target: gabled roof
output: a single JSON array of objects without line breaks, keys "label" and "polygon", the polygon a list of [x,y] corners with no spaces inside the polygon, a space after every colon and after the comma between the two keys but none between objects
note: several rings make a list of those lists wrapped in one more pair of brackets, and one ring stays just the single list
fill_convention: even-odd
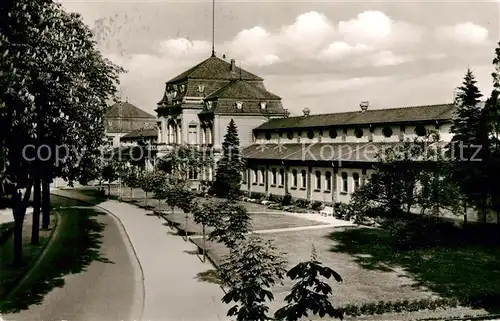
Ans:
[{"label": "gabled roof", "polygon": [[230,82],[226,85],[217,90],[206,97],[205,100],[209,100],[217,98],[243,99],[258,100],[278,100],[282,98],[266,90],[253,85],[253,84],[247,82],[247,81],[238,79]]},{"label": "gabled roof", "polygon": [[140,129],[131,132],[120,138],[123,139],[131,139],[143,137],[157,137],[158,135],[158,131],[155,129]]},{"label": "gabled roof", "polygon": [[[127,102],[117,102],[109,107],[106,113],[105,119],[106,118],[156,118],[155,116],[150,114],[139,108],[134,105]],[[119,107],[121,103],[121,108]]]},{"label": "gabled roof", "polygon": [[330,126],[355,125],[386,123],[407,123],[423,121],[448,121],[453,118],[454,104],[440,104],[436,105],[417,106],[372,110],[368,110],[364,112],[359,111],[338,113],[312,115],[273,119],[256,128],[256,130],[261,130],[287,128],[327,127]]},{"label": "gabled roof", "polygon": [[167,83],[171,83],[176,82],[190,78],[191,79],[239,79],[240,77],[245,80],[262,81],[263,79],[245,70],[235,66],[235,71],[231,72],[231,64],[217,57],[212,56],[177,76],[169,80]]}]

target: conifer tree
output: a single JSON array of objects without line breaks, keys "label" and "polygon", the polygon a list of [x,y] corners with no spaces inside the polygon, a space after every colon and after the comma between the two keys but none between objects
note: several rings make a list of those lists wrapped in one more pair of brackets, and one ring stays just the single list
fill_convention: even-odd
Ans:
[{"label": "conifer tree", "polygon": [[468,201],[473,203],[481,212],[481,221],[486,219],[487,184],[484,184],[484,179],[486,174],[485,161],[487,146],[481,146],[485,144],[485,124],[480,104],[482,95],[476,84],[477,82],[471,70],[468,68],[463,83],[459,90],[456,103],[456,110],[450,132],[453,134],[452,142],[450,148],[450,155],[454,161],[453,176],[454,180],[458,182],[463,194],[466,196]]},{"label": "conifer tree", "polygon": [[244,167],[240,153],[240,145],[237,128],[232,118],[227,128],[227,132],[222,146],[222,156],[217,165],[217,170],[215,180],[213,184],[213,190],[217,196],[221,197],[230,198],[235,197],[240,188],[241,180],[241,173]]}]

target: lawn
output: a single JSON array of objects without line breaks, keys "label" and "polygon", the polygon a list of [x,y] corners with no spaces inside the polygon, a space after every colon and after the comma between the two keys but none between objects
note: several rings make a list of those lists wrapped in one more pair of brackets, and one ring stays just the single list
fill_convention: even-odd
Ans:
[{"label": "lawn", "polygon": [[[359,305],[364,303],[384,301],[412,300],[430,297],[456,298],[466,295],[471,296],[488,293],[500,293],[500,248],[475,246],[456,248],[443,248],[425,249],[402,252],[395,251],[389,242],[389,235],[383,230],[367,228],[326,228],[308,230],[261,234],[264,239],[271,240],[284,255],[290,266],[309,259],[313,243],[318,253],[319,260],[339,273],[344,279],[343,283],[330,282],[333,289],[333,299],[336,306],[351,304]],[[208,251],[215,264],[219,264],[228,252],[224,245],[209,242]],[[290,290],[293,283],[287,279],[284,284],[273,289],[276,299],[272,306],[278,304]],[[482,306],[489,312],[498,313],[490,301],[490,306]],[[196,239],[192,241],[201,246],[202,239]]]},{"label": "lawn", "polygon": [[[2,298],[14,288],[20,280],[26,274],[37,259],[50,236],[52,230],[56,223],[56,216],[51,216],[51,222],[49,226],[50,230],[40,230],[40,245],[35,245],[31,244],[32,215],[27,213],[23,227],[23,266],[16,268],[12,267],[13,257],[13,233],[8,233],[8,237],[4,242],[0,244],[0,276],[0,303]],[[10,223],[7,223],[0,225],[0,230],[4,224],[4,226],[12,224]]]},{"label": "lawn", "polygon": [[[101,233],[103,229],[103,225],[97,222],[96,215],[102,215],[91,208],[71,207],[82,203],[72,200],[68,200],[53,196],[51,201],[61,207],[55,209],[59,214],[60,218],[57,237],[53,241],[40,264],[36,267],[18,290],[7,298],[0,299],[0,312],[15,312],[26,308],[30,305],[41,302],[45,294],[55,287],[60,287],[64,285],[63,276],[80,272],[94,260],[106,261],[99,254]],[[31,235],[27,231],[26,236]]]}]

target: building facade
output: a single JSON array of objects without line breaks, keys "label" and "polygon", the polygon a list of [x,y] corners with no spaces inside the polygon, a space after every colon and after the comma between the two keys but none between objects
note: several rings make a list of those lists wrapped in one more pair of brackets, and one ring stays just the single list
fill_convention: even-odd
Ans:
[{"label": "building facade", "polygon": [[[280,97],[266,90],[262,78],[236,66],[235,59],[228,62],[213,55],[190,69],[166,82],[165,92],[157,107],[157,121],[158,141],[157,145],[158,157],[164,157],[175,145],[186,144],[211,149],[216,161],[220,156],[222,143],[226,134],[228,125],[232,119],[238,128],[240,142],[243,146],[250,145],[254,140],[253,129],[265,123],[270,119],[283,117],[288,113],[282,106]],[[214,168],[208,167],[191,176],[195,184],[205,180],[212,180],[214,176]]]},{"label": "building facade", "polygon": [[[248,166],[242,174],[243,181],[241,189],[246,192],[280,196],[290,193],[293,198],[327,203],[348,202],[354,190],[369,179],[377,155],[382,149],[416,137],[425,136],[430,130],[439,132],[442,141],[451,141],[450,129],[455,104],[446,104],[370,110],[367,102],[361,102],[361,111],[312,115],[307,108],[302,116],[290,117],[288,111],[283,108],[280,97],[266,90],[262,78],[237,67],[234,60],[228,61],[213,56],[167,82],[164,94],[157,109],[158,157],[164,157],[175,145],[186,144],[212,149],[217,161],[221,150],[228,123],[233,119],[237,126],[243,158]],[[214,168],[203,168],[191,177],[195,187],[201,181],[211,181],[214,176]]]},{"label": "building facade", "polygon": [[128,102],[117,102],[109,107],[106,113],[105,120],[105,126],[107,142],[107,145],[115,148],[120,145],[120,139],[126,135],[135,131],[141,130],[154,129],[156,128],[156,117],[148,113]]}]

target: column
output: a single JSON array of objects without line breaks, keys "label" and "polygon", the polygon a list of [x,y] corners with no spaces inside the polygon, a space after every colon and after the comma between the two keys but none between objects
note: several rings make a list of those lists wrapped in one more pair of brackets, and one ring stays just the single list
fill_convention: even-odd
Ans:
[{"label": "column", "polygon": [[310,166],[308,166],[307,175],[307,200],[310,201],[311,199],[311,183],[312,167]]},{"label": "column", "polygon": [[178,144],[182,144],[183,140],[182,139],[182,129],[180,121],[178,120],[176,125],[177,131],[177,138],[176,143]]},{"label": "column", "polygon": [[265,175],[264,179],[265,189],[265,194],[268,195],[269,183],[269,166],[270,165],[266,164],[265,169]]},{"label": "column", "polygon": [[362,173],[360,181],[360,186],[361,186],[365,185],[366,179],[367,170],[366,168],[362,168]]},{"label": "column", "polygon": [[288,192],[289,194],[289,166],[287,166],[289,165],[285,166],[285,172],[284,170],[285,180],[285,187],[284,185],[285,191],[285,196]]},{"label": "column", "polygon": [[332,203],[335,205],[337,202],[337,195],[338,177],[338,168],[334,166],[333,170],[332,179],[333,180],[332,185]]}]

